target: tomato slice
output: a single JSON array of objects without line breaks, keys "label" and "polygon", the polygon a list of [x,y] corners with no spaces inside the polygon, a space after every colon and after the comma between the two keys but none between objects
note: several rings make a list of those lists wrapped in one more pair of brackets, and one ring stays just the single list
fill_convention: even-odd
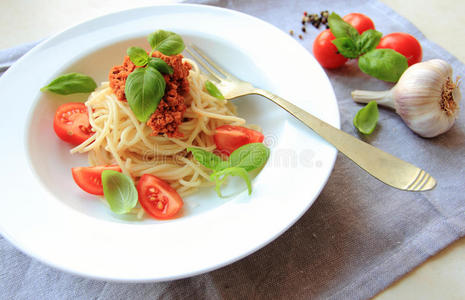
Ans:
[{"label": "tomato slice", "polygon": [[264,141],[264,136],[261,132],[247,128],[239,126],[229,125],[224,125],[219,127],[215,129],[214,139],[217,149],[221,152],[229,156],[233,151],[242,146],[249,143],[260,143]]},{"label": "tomato slice", "polygon": [[76,145],[80,144],[93,135],[89,121],[87,109],[84,103],[67,103],[62,105],[57,109],[54,120],[53,126],[55,132],[59,138],[66,142]]},{"label": "tomato slice", "polygon": [[183,201],[179,194],[167,183],[161,179],[151,174],[143,174],[137,185],[138,196],[139,202],[145,211],[154,218],[164,220],[173,218],[179,212],[183,205]]},{"label": "tomato slice", "polygon": [[108,166],[81,167],[72,168],[72,175],[77,185],[83,190],[91,194],[98,195],[104,195],[103,191],[101,175],[104,170],[112,170],[122,172],[121,168],[117,165],[112,165]]}]

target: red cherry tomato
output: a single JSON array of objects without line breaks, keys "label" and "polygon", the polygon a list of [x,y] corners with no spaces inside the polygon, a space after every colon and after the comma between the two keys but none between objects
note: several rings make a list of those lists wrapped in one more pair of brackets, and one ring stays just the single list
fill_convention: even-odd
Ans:
[{"label": "red cherry tomato", "polygon": [[169,184],[157,177],[149,174],[143,174],[137,185],[139,201],[144,210],[153,217],[157,219],[171,219],[179,212],[183,205],[183,200],[179,195]]},{"label": "red cherry tomato", "polygon": [[365,31],[371,29],[375,29],[375,26],[373,22],[370,18],[363,14],[359,13],[351,13],[343,17],[344,21],[350,24],[361,34]]},{"label": "red cherry tomato", "polygon": [[328,28],[319,34],[315,40],[313,46],[313,53],[318,62],[325,68],[331,69],[340,67],[345,64],[348,59],[340,54],[339,54],[337,49],[335,45],[331,41],[335,39],[334,36]]},{"label": "red cherry tomato", "polygon": [[408,66],[410,66],[421,61],[422,59],[422,49],[420,44],[416,38],[409,34],[405,33],[392,33],[387,35],[382,38],[377,48],[387,48],[392,49],[398,52],[403,55],[407,58]]},{"label": "red cherry tomato", "polygon": [[122,171],[120,167],[116,165],[112,165],[110,166],[104,166],[84,167],[80,167],[72,168],[72,175],[77,185],[83,190],[91,194],[98,195],[104,195],[103,190],[101,175],[104,170],[112,170],[120,172]]},{"label": "red cherry tomato", "polygon": [[264,136],[261,132],[243,127],[239,126],[228,125],[224,125],[219,127],[215,129],[214,139],[217,149],[221,152],[229,156],[233,151],[242,146],[249,143],[260,143],[264,141]]},{"label": "red cherry tomato", "polygon": [[87,111],[87,107],[82,103],[67,103],[60,106],[56,111],[53,126],[55,132],[59,138],[66,142],[76,145],[80,144],[93,135],[91,128]]}]

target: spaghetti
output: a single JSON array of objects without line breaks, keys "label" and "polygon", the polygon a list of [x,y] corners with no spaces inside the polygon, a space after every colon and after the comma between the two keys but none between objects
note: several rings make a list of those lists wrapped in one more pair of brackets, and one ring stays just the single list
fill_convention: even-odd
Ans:
[{"label": "spaghetti", "polygon": [[137,120],[127,102],[118,100],[108,82],[102,83],[100,87],[90,95],[85,104],[88,109],[90,124],[95,134],[84,142],[71,150],[71,153],[88,153],[89,162],[92,166],[118,164],[124,173],[136,180],[144,174],[152,174],[168,182],[182,197],[192,193],[200,186],[209,185],[209,176],[205,167],[199,164],[193,159],[192,155],[187,153],[186,148],[191,147],[196,147],[211,151],[215,149],[213,137],[216,128],[225,124],[244,125],[246,120],[236,116],[236,110],[232,103],[225,100],[220,100],[207,93],[204,89],[206,79],[194,61],[184,58],[192,67],[188,75],[189,87],[189,92],[185,97],[186,110],[183,117],[183,122],[177,127],[182,136],[174,137],[152,135],[152,129],[144,123]]}]

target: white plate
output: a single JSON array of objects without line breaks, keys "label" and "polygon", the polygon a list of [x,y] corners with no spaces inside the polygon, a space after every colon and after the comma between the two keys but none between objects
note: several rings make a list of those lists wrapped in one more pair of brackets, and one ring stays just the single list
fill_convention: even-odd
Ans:
[{"label": "white plate", "polygon": [[148,219],[137,221],[116,216],[103,203],[79,190],[74,184],[70,171],[72,166],[86,165],[86,156],[69,154],[70,147],[57,138],[52,129],[53,115],[59,104],[79,99],[81,95],[63,97],[40,93],[39,89],[59,74],[70,71],[86,73],[99,81],[105,81],[110,67],[121,62],[128,46],[148,46],[145,37],[156,29],[171,30],[183,36],[187,43],[195,43],[236,76],[276,93],[334,125],[339,127],[339,116],[334,93],[324,72],[310,54],[289,35],[258,19],[231,10],[199,5],[168,5],[129,10],[97,18],[69,29],[42,43],[22,58],[0,78],[0,94],[2,102],[1,135],[3,139],[0,155],[2,194],[0,200],[0,233],[19,249],[41,261],[65,271],[94,278],[128,281],[156,281],[176,279],[209,271],[233,262],[263,247],[295,223],[314,201],[327,181],[336,157],[336,150],[296,120],[262,97],[250,96],[236,101],[241,116],[262,127],[272,154],[266,166],[253,180],[253,194],[249,197],[244,190],[226,199],[219,199],[212,190],[203,190],[187,199],[183,218],[162,222]]}]

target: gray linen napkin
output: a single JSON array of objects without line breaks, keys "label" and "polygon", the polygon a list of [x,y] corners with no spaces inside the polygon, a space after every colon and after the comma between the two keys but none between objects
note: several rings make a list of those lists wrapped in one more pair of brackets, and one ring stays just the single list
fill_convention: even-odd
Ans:
[{"label": "gray linen napkin", "polygon": [[[375,295],[401,276],[452,242],[465,235],[465,186],[462,181],[465,176],[465,117],[463,109],[456,124],[448,133],[432,139],[423,139],[412,133],[392,110],[381,109],[378,129],[369,137],[359,136],[371,144],[428,170],[439,181],[436,190],[423,193],[412,193],[399,191],[382,184],[365,173],[344,156],[339,155],[328,183],[315,203],[294,226],[269,245],[240,261],[212,272],[186,279],[161,283],[116,283],[90,280],[58,271],[22,254],[0,236],[0,298],[31,299],[68,299],[72,298],[89,299],[151,299],[156,298],[177,299],[182,298],[241,299],[245,298],[262,299],[365,299]],[[420,40],[424,51],[424,59],[441,58],[452,64],[456,75],[465,75],[465,66],[444,50],[426,39],[413,25],[384,5],[376,1],[280,1],[276,0],[252,1],[224,1],[220,0],[207,3],[241,11],[270,22],[286,32],[293,29],[298,35],[303,11],[314,13],[324,10],[335,11],[342,15],[352,12],[362,12],[371,17],[380,31],[384,33],[399,31],[411,33]],[[392,86],[362,74],[353,62],[340,69],[327,72],[337,95],[341,116],[342,130],[358,136],[351,122],[360,106],[351,102],[350,93],[351,89],[385,89]],[[308,26],[301,43],[311,52],[313,40],[319,31]],[[4,61],[4,52],[0,52],[0,62]]]}]

